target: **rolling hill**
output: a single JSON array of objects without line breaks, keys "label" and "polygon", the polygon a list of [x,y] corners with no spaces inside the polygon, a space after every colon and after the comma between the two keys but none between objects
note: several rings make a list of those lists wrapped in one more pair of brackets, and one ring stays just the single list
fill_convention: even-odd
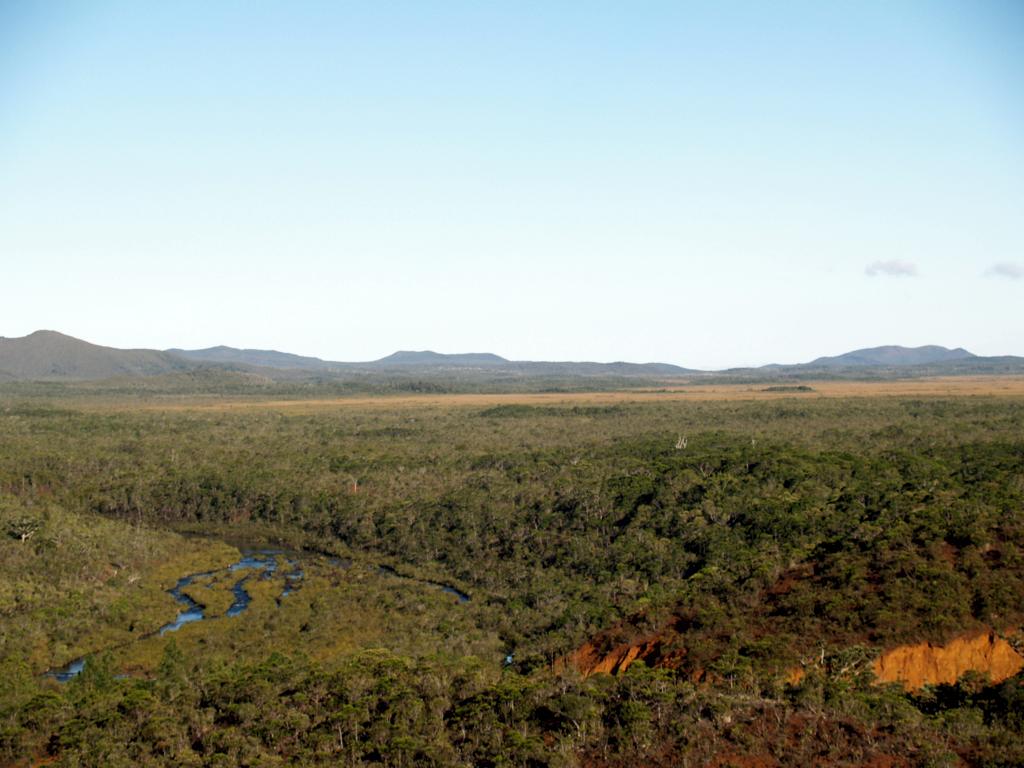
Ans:
[{"label": "rolling hill", "polygon": [[818,358],[804,365],[816,368],[830,368],[864,366],[879,366],[884,367],[925,365],[955,361],[977,359],[977,356],[962,348],[950,349],[940,346],[931,345],[911,348],[891,345],[856,350],[836,356]]},{"label": "rolling hill", "polygon": [[143,377],[207,370],[259,375],[272,379],[302,380],[355,376],[418,375],[496,376],[502,379],[540,377],[628,377],[675,376],[696,372],[678,366],[660,363],[512,361],[491,353],[444,354],[431,351],[399,351],[378,360],[363,362],[330,361],[273,350],[245,349],[221,346],[192,350],[174,348],[162,351],[143,349],[125,350],[97,345],[53,331],[43,330],[18,338],[0,338],[0,381],[66,381]]},{"label": "rolling hill", "polygon": [[509,365],[510,361],[495,354],[489,353],[474,353],[446,354],[429,351],[399,351],[366,365],[382,367],[387,366],[431,366],[454,367],[488,367]]},{"label": "rolling hill", "polygon": [[0,382],[25,381],[75,381],[136,378],[202,372],[216,376],[254,378],[268,382],[379,382],[421,379],[434,381],[485,382],[497,387],[533,381],[536,386],[562,386],[576,378],[591,382],[583,386],[620,386],[629,378],[642,385],[646,380],[697,375],[733,381],[818,378],[841,378],[1024,373],[1024,358],[1011,356],[979,357],[962,348],[881,346],[818,358],[808,363],[740,369],[709,373],[665,363],[561,361],[515,361],[490,353],[445,354],[432,351],[399,351],[378,360],[362,362],[341,362],[265,349],[244,349],[222,346],[191,350],[119,349],[97,345],[45,329],[20,338],[0,338]]},{"label": "rolling hill", "polygon": [[148,376],[186,370],[192,367],[189,362],[166,352],[142,349],[124,350],[96,345],[53,331],[41,330],[20,338],[0,338],[0,380],[77,380],[104,379],[121,376]]},{"label": "rolling hill", "polygon": [[315,357],[304,356],[272,350],[248,349],[240,349],[221,345],[205,349],[187,350],[174,348],[166,350],[166,352],[180,358],[199,363],[216,363],[282,369],[309,370],[319,370],[333,367],[337,365]]},{"label": "rolling hill", "polygon": [[492,353],[466,353],[446,354],[428,350],[420,351],[401,350],[378,360],[359,362],[330,361],[269,350],[240,349],[222,346],[197,350],[170,349],[166,352],[191,361],[294,371],[383,373],[394,372],[464,372],[477,371],[514,376],[640,376],[663,375],[672,376],[693,373],[697,371],[665,363],[513,361]]}]

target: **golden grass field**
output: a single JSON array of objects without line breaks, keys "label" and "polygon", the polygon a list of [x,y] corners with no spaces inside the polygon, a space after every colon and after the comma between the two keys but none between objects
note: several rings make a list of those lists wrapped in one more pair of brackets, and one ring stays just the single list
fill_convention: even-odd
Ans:
[{"label": "golden grass field", "polygon": [[509,404],[538,405],[603,405],[638,402],[743,401],[791,399],[890,397],[979,397],[983,396],[1024,397],[1024,376],[959,376],[877,381],[808,381],[800,383],[813,388],[811,392],[767,391],[768,384],[690,384],[614,391],[567,393],[493,393],[354,396],[322,399],[290,399],[212,398],[205,396],[161,402],[151,400],[140,404],[113,406],[121,408],[177,411],[181,410],[226,411],[256,409],[283,409],[298,412],[337,408],[390,408],[451,406],[482,407]]}]

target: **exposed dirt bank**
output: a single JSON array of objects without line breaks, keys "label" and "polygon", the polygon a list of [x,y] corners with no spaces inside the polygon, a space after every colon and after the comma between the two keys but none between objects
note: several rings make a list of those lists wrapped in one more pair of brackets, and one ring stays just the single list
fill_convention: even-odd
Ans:
[{"label": "exposed dirt bank", "polygon": [[[690,625],[690,619],[677,615],[665,626],[657,630],[643,633],[629,620],[597,635],[570,654],[555,661],[554,670],[561,671],[572,668],[585,677],[598,673],[617,674],[624,672],[635,662],[639,660],[652,667],[676,669],[684,664],[686,653],[680,637]],[[700,677],[699,673],[690,677]]]},{"label": "exposed dirt bank", "polygon": [[988,675],[992,682],[999,682],[1015,675],[1024,667],[1024,659],[1009,643],[994,632],[990,631],[959,637],[942,646],[925,643],[901,646],[886,651],[873,663],[873,670],[879,683],[900,682],[908,690],[918,689],[927,684],[954,683],[967,672],[971,670]]},{"label": "exposed dirt bank", "polygon": [[[871,665],[878,684],[901,683],[908,690],[916,690],[928,684],[955,683],[968,671],[974,671],[986,676],[995,684],[1015,675],[1024,668],[1024,658],[1009,642],[992,630],[965,634],[942,646],[926,642],[900,646],[884,651]],[[628,621],[599,634],[553,664],[555,671],[574,669],[584,677],[600,673],[616,675],[624,672],[639,659],[652,667],[678,669],[687,667],[685,633],[690,621],[677,616],[670,624],[657,630],[640,634],[633,622]],[[799,666],[787,671],[786,682],[795,686],[804,678],[805,670]],[[690,670],[690,678],[698,682],[704,675],[699,669]]]},{"label": "exposed dirt bank", "polygon": [[[615,674],[623,672],[638,659],[653,666],[658,662],[665,661],[661,657],[662,642],[660,638],[654,638],[635,644],[620,644],[604,651],[592,643],[586,643],[570,655],[555,662],[555,670],[561,670],[571,667],[577,670],[585,677],[598,673]],[[658,666],[668,666],[661,662]]]}]

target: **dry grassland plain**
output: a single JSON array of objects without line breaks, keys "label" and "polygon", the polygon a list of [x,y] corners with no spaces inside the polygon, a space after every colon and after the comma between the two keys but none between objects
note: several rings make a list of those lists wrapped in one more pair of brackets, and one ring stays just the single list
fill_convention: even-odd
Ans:
[{"label": "dry grassland plain", "polygon": [[900,397],[1024,397],[1024,376],[958,376],[876,381],[803,381],[800,385],[810,387],[812,391],[771,391],[768,383],[716,384],[687,383],[626,390],[570,393],[488,393],[356,396],[331,398],[289,399],[219,398],[200,396],[162,400],[154,399],[132,404],[110,401],[90,406],[101,408],[179,411],[183,410],[224,411],[256,409],[286,409],[290,412],[306,412],[337,408],[382,408],[451,406],[482,407],[501,405],[608,405],[621,403],[707,401],[747,401],[793,399]]}]

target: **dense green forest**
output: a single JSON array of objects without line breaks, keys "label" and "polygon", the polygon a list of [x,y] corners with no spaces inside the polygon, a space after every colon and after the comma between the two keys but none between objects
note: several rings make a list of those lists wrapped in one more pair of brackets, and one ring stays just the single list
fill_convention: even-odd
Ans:
[{"label": "dense green forest", "polygon": [[[1024,765],[1024,676],[993,683],[978,675],[916,691],[875,684],[868,664],[884,648],[991,629],[1017,644],[1024,619],[1024,399],[991,397],[804,399],[800,394],[769,401],[519,405],[371,405],[294,408],[164,408],[152,392],[128,408],[19,387],[0,393],[0,668],[0,766],[52,759],[62,765],[986,765]],[[167,590],[183,575],[209,572],[188,593],[220,617],[232,600],[226,569],[243,541],[303,554],[302,588],[283,598],[281,578],[249,581],[252,605],[243,615],[196,622],[170,634],[154,634],[179,608]],[[597,649],[646,642],[646,656],[619,675],[584,675],[564,659],[584,645]],[[87,655],[84,673],[64,684],[42,673]],[[437,585],[448,585],[469,597],[460,601]]]}]

